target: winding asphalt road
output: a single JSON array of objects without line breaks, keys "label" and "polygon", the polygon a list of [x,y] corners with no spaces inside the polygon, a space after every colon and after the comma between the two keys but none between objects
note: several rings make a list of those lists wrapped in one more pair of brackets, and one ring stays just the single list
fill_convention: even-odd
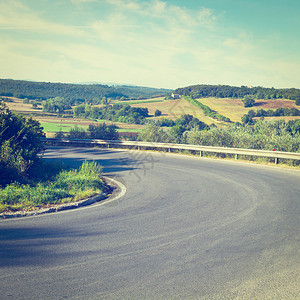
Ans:
[{"label": "winding asphalt road", "polygon": [[104,172],[122,182],[128,188],[125,196],[111,203],[91,206],[70,211],[32,217],[0,221],[0,299],[235,299],[300,299],[300,171],[225,161],[167,154],[82,148],[50,148],[45,155],[45,159],[58,159],[68,164],[77,165],[85,159],[97,161],[104,166]]}]

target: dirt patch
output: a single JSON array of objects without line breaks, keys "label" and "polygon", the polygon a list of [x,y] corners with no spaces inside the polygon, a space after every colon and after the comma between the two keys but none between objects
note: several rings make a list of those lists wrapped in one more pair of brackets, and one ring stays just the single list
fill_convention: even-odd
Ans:
[{"label": "dirt patch", "polygon": [[276,109],[281,107],[286,108],[297,108],[297,105],[296,105],[294,100],[287,100],[281,99],[277,99],[275,100],[256,100],[256,103],[254,107],[259,107],[259,109]]}]

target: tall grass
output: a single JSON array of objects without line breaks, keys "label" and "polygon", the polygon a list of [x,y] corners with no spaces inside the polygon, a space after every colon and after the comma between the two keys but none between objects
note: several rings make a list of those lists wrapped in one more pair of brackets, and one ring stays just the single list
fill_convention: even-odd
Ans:
[{"label": "tall grass", "polygon": [[99,176],[102,169],[94,162],[89,162],[85,161],[78,169],[72,170],[62,170],[51,180],[35,183],[37,184],[27,184],[13,183],[0,190],[0,212],[9,211],[14,211],[22,209],[30,210],[53,204],[65,203],[80,200],[92,196],[101,192],[106,187],[103,181]]}]

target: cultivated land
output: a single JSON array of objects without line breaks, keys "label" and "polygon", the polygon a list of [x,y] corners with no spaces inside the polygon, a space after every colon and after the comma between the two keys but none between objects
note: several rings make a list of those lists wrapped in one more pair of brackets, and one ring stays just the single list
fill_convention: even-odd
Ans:
[{"label": "cultivated land", "polygon": [[[219,125],[224,123],[212,119],[204,115],[203,111],[182,98],[180,99],[174,99],[164,100],[164,97],[158,97],[144,100],[128,101],[112,101],[112,104],[117,103],[129,104],[133,107],[139,107],[148,108],[150,117],[148,118],[152,120],[163,118],[175,120],[183,114],[188,114],[192,115],[208,125],[214,124]],[[79,118],[73,118],[72,115],[63,117],[59,117],[55,114],[42,112],[40,104],[37,109],[33,109],[32,104],[24,104],[22,99],[14,98],[9,98],[14,102],[6,102],[7,106],[12,110],[25,114],[27,116],[31,115],[41,123],[48,137],[52,137],[54,133],[60,131],[67,132],[75,126],[86,128],[91,124],[99,124],[99,122],[104,122],[107,124],[112,124],[112,121],[102,120],[95,121]],[[266,110],[271,109],[275,110],[280,107],[289,108],[299,108],[293,100],[286,100],[282,99],[272,100],[256,100],[255,107],[245,108],[240,99],[222,98],[211,98],[196,99],[202,103],[208,106],[216,112],[229,118],[234,122],[241,122],[242,116],[252,109],[257,110],[262,109]],[[119,132],[140,132],[146,125],[121,123],[113,123],[119,127]],[[283,119],[287,121],[296,119],[300,119],[300,117],[292,116],[284,117],[266,117],[265,120],[270,120]],[[159,117],[153,117],[156,110],[160,110],[163,114]]]},{"label": "cultivated land", "polygon": [[106,120],[102,120],[94,121],[86,119],[80,118],[73,118],[72,115],[64,117],[57,117],[57,115],[53,113],[47,113],[42,111],[40,106],[37,107],[40,109],[33,109],[31,104],[24,104],[22,99],[14,98],[9,98],[14,102],[7,102],[6,104],[11,110],[16,112],[21,113],[27,116],[31,116],[35,119],[39,121],[44,128],[47,137],[53,137],[56,132],[60,131],[67,132],[71,130],[75,126],[77,126],[85,129],[91,124],[95,125],[101,123],[99,122],[104,122],[108,125],[112,123],[119,127],[119,132],[138,132],[144,128],[144,125],[132,124],[113,122]]},{"label": "cultivated land", "polygon": [[203,111],[182,98],[181,99],[177,99],[165,100],[162,102],[149,103],[145,103],[131,104],[132,107],[147,107],[150,115],[154,115],[154,114],[157,109],[162,112],[162,116],[154,118],[153,117],[150,119],[155,119],[166,118],[170,119],[175,120],[184,114],[190,114],[209,125],[213,123],[217,123],[216,121],[204,115]]},{"label": "cultivated land", "polygon": [[[229,118],[234,122],[241,122],[241,118],[250,110],[256,111],[260,109],[268,110],[269,109],[275,110],[280,107],[287,108],[300,108],[296,105],[294,100],[277,99],[267,100],[263,99],[259,100],[256,100],[255,106],[248,108],[244,107],[240,99],[224,98],[202,98],[197,100],[203,104],[209,106],[213,110]],[[293,117],[290,116],[286,117],[275,117],[265,118],[266,120],[271,119],[279,119],[292,120],[300,118],[298,117]]]}]

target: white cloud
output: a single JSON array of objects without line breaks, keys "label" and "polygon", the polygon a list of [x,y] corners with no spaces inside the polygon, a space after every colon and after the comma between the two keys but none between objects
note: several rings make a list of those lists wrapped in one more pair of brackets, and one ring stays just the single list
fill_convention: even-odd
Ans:
[{"label": "white cloud", "polygon": [[104,0],[108,3],[117,7],[118,8],[128,10],[139,11],[141,7],[138,1],[128,0]]},{"label": "white cloud", "polygon": [[152,9],[151,13],[155,14],[153,15],[157,15],[161,16],[166,12],[166,8],[167,6],[166,2],[165,2],[158,0],[154,0],[152,4],[150,5],[152,5]]},{"label": "white cloud", "polygon": [[[67,21],[62,18],[57,22],[51,21],[20,1],[13,0],[0,4],[0,30],[2,45],[0,51],[0,77],[25,78],[54,81],[101,81],[120,82],[174,88],[199,82],[206,83],[262,85],[272,82],[285,82],[294,77],[295,86],[299,86],[300,73],[296,69],[297,61],[293,62],[287,58],[280,60],[277,56],[269,57],[265,47],[269,40],[260,43],[250,34],[239,29],[227,31],[219,26],[215,11],[202,7],[196,11],[160,0],[141,1],[137,0],[70,0],[74,5]],[[72,26],[72,19],[73,15],[80,18],[80,26]],[[9,28],[12,32],[11,38]]]}]

